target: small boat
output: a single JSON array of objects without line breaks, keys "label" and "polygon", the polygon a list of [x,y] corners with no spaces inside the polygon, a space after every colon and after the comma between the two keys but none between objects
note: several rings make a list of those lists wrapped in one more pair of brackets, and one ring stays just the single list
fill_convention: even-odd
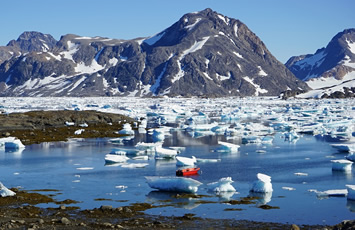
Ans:
[{"label": "small boat", "polygon": [[180,169],[176,170],[176,176],[184,176],[197,175],[200,169],[201,168],[194,167],[196,168],[190,168]]}]

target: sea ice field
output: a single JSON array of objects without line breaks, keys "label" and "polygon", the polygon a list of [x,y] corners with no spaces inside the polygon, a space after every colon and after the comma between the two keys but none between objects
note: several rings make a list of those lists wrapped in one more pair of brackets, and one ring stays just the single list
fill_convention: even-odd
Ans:
[{"label": "sea ice field", "polygon": [[[210,99],[192,98],[104,98],[26,98],[0,98],[0,109],[2,113],[23,112],[33,110],[95,110],[127,115],[137,120],[137,124],[127,125],[117,132],[128,134],[121,138],[86,139],[76,138],[63,142],[33,144],[16,150],[6,149],[0,138],[0,180],[7,188],[18,187],[28,190],[48,190],[41,193],[53,195],[56,200],[72,199],[81,202],[73,205],[83,208],[97,208],[103,205],[122,206],[140,202],[151,203],[154,207],[144,212],[149,214],[181,216],[188,213],[207,218],[231,218],[245,220],[303,224],[337,224],[343,220],[355,218],[354,173],[352,164],[354,148],[355,104],[353,99],[314,100],[297,99],[281,100],[273,97],[227,98]],[[146,178],[163,177],[175,177],[176,170],[186,167],[200,167],[199,174],[185,177],[197,181],[192,191],[196,196],[183,196],[150,187]],[[162,180],[157,186],[162,188],[171,186],[169,180]],[[42,204],[41,207],[56,207],[56,204]],[[251,202],[235,202],[247,200]]]}]

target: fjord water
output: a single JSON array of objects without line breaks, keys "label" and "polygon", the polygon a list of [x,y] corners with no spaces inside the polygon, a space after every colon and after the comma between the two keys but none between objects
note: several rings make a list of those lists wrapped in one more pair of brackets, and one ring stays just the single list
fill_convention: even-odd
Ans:
[{"label": "fjord water", "polygon": [[[202,182],[197,194],[205,196],[198,198],[175,198],[174,194],[156,191],[150,188],[145,181],[145,176],[174,176],[177,168],[175,160],[157,160],[152,157],[147,161],[129,159],[128,163],[149,163],[143,168],[128,168],[121,165],[105,165],[104,156],[117,146],[105,139],[74,139],[67,142],[46,143],[28,146],[23,151],[7,152],[0,150],[0,165],[1,181],[8,187],[20,187],[26,190],[53,189],[42,194],[53,195],[56,200],[72,199],[81,203],[71,205],[83,208],[96,208],[102,205],[122,206],[138,202],[147,202],[159,207],[150,209],[145,212],[151,214],[182,216],[186,213],[193,213],[197,216],[211,218],[228,218],[302,224],[335,224],[345,219],[355,219],[355,203],[344,197],[317,198],[316,194],[308,190],[323,191],[333,189],[344,189],[346,184],[355,184],[354,172],[347,173],[332,171],[331,159],[342,159],[347,154],[338,152],[323,138],[318,136],[304,135],[295,143],[285,141],[281,134],[276,134],[273,144],[242,144],[240,139],[227,139],[222,135],[217,135],[193,138],[183,131],[174,131],[164,141],[164,147],[175,146],[187,147],[179,155],[184,156],[194,156],[198,158],[222,159],[218,163],[197,163],[203,173],[192,178]],[[273,195],[265,197],[249,193],[252,182],[256,179],[256,173],[263,173],[272,177]],[[207,183],[218,181],[221,177],[232,177],[237,193],[218,195],[207,191]],[[237,153],[229,153],[218,151],[218,140],[242,145]],[[238,200],[248,196],[257,197],[251,204],[231,205],[225,202],[231,199]],[[125,146],[133,146],[139,141],[150,142],[149,134],[136,134],[135,139],[125,142]],[[42,204],[41,207],[57,207],[57,204]],[[265,203],[273,209],[263,209],[259,207]]]}]

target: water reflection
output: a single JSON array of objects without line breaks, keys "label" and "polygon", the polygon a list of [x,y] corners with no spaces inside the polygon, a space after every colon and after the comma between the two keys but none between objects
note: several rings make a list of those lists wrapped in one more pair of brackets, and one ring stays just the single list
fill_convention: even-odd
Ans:
[{"label": "water reflection", "polygon": [[146,195],[147,199],[147,202],[156,203],[162,203],[172,205],[175,207],[191,210],[199,206],[201,204],[197,203],[198,199],[197,198],[193,198],[186,196],[183,194],[181,195],[176,193],[159,191],[151,191]]},{"label": "water reflection", "polygon": [[257,206],[264,205],[270,202],[271,202],[272,194],[272,192],[265,193],[261,193],[249,192],[249,196],[247,197],[255,197],[256,199]]},{"label": "water reflection", "polygon": [[349,210],[349,211],[354,212],[355,212],[355,200],[349,200],[348,198],[346,206]]}]

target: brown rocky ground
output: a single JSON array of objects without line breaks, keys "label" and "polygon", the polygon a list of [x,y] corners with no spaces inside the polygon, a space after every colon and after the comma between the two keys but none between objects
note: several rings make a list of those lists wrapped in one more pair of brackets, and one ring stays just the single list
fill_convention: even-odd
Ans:
[{"label": "brown rocky ground", "polygon": [[[168,217],[148,215],[143,211],[155,207],[150,204],[139,203],[123,207],[102,206],[91,210],[82,210],[73,206],[77,202],[72,200],[57,201],[50,195],[44,195],[35,191],[23,191],[13,188],[17,194],[13,197],[0,197],[0,229],[301,229],[355,229],[355,221],[345,221],[335,226],[300,226],[268,222],[259,222],[230,219],[211,219],[194,217],[191,213],[180,217],[174,216]],[[55,141],[64,141],[72,137],[88,138],[105,137],[118,137],[117,131],[121,129],[125,122],[134,123],[133,119],[122,115],[102,113],[95,111],[34,111],[25,113],[0,114],[0,135],[5,136],[16,136],[26,145],[37,143]],[[86,122],[88,126],[81,135],[74,135],[75,130],[80,129],[78,125]],[[43,203],[55,203],[58,208],[41,208],[34,206]],[[75,126],[65,126],[66,121],[75,123]],[[47,192],[51,191],[41,190]]]},{"label": "brown rocky ground", "polygon": [[[110,137],[116,137],[120,136],[116,132],[121,129],[124,123],[134,123],[133,119],[123,115],[108,113],[104,113],[96,111],[74,111],[64,110],[62,111],[34,111],[23,113],[0,114],[0,133],[3,137],[8,136],[13,136],[19,138],[23,144],[27,145],[36,143],[56,141],[65,141],[69,138],[87,138]],[[74,132],[79,129],[84,129],[86,130],[79,135],[75,135]],[[74,122],[75,126],[66,126],[65,122]],[[85,128],[78,126],[85,123],[89,126]]]}]

